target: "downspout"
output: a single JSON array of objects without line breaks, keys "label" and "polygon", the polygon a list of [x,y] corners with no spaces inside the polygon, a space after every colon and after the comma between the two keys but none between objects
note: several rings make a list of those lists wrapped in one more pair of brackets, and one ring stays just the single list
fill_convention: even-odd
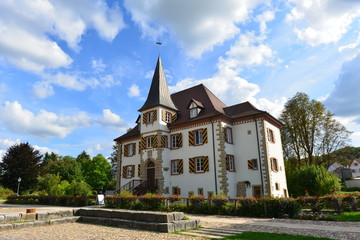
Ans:
[{"label": "downspout", "polygon": [[262,188],[263,194],[264,195],[265,193],[263,177],[262,168],[261,156],[259,140],[258,128],[256,118],[254,117],[255,126],[256,128],[257,144],[258,150],[259,162],[259,166],[261,181]]},{"label": "downspout", "polygon": [[119,162],[117,170],[118,181],[119,183],[118,188],[120,194],[121,191],[121,187],[122,187],[121,183],[122,165],[122,151],[121,153],[122,148],[122,144],[118,144],[118,160]]},{"label": "downspout", "polygon": [[218,195],[217,180],[217,170],[216,165],[215,150],[215,141],[214,126],[214,122],[212,122],[212,128],[213,144],[213,151],[214,167],[214,171],[215,187],[215,195]]}]

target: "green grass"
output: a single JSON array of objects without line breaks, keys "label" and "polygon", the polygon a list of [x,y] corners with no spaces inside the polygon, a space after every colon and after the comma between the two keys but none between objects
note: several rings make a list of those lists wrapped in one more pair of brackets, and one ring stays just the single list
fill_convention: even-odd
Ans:
[{"label": "green grass", "polygon": [[344,212],[338,215],[335,215],[334,217],[336,221],[360,221],[360,212]]},{"label": "green grass", "polygon": [[286,234],[267,233],[257,232],[243,232],[243,233],[232,236],[223,239],[228,240],[232,239],[245,240],[257,240],[261,239],[272,240],[331,240],[328,238],[320,238],[309,236],[294,235]]}]

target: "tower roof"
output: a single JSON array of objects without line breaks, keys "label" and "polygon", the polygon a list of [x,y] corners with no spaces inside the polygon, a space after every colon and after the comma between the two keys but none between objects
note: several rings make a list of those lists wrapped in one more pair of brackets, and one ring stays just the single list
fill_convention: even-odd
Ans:
[{"label": "tower roof", "polygon": [[160,105],[167,107],[174,110],[178,110],[171,99],[166,79],[162,65],[161,59],[159,56],[158,59],[155,71],[153,77],[151,85],[146,102],[144,104],[139,110],[140,111],[154,107]]}]

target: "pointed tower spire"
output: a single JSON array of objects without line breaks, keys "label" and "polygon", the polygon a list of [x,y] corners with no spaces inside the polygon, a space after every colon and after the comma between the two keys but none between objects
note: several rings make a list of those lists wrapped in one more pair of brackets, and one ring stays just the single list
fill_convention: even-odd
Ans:
[{"label": "pointed tower spire", "polygon": [[162,65],[161,59],[159,55],[157,62],[156,68],[153,77],[151,85],[146,102],[144,104],[139,110],[140,111],[156,106],[161,105],[169,108],[174,110],[178,110],[171,99],[166,79]]}]

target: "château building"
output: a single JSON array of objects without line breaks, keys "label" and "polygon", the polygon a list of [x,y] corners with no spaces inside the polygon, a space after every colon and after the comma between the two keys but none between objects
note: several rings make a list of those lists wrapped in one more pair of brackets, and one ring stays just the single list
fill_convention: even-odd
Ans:
[{"label": "ch\u00e2teau building", "polygon": [[115,139],[119,149],[117,171],[117,188],[132,191],[137,194],[143,194],[147,192],[154,192],[166,195],[178,194],[185,197],[195,194],[201,194],[208,197],[214,194],[224,194],[234,198],[240,196],[252,196],[259,197],[268,196],[279,197],[288,196],[280,134],[281,122],[266,112],[258,109],[248,102],[241,103],[231,106],[226,105],[207,88],[201,84],[170,95],[160,57],[159,56],[148,95],[144,105],[138,110],[140,114],[136,122],[136,126],[125,134]]}]

